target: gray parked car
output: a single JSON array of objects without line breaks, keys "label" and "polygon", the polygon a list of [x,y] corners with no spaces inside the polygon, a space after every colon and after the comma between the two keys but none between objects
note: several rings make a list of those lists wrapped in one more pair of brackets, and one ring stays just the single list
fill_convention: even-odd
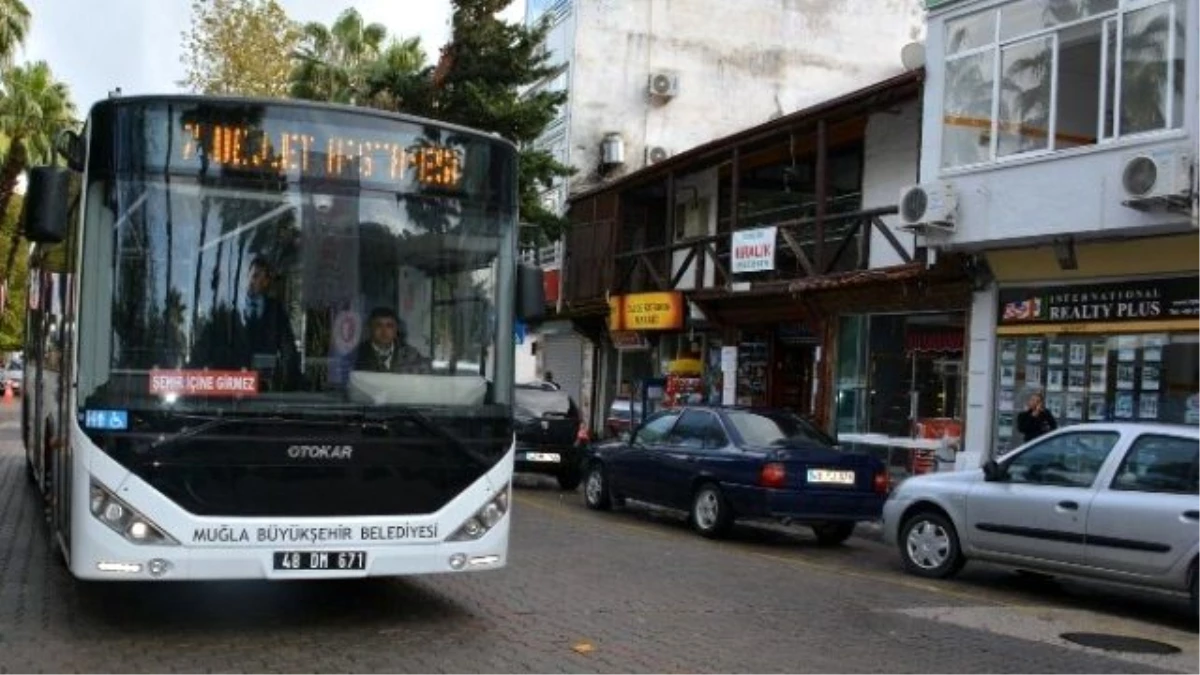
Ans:
[{"label": "gray parked car", "polygon": [[1193,613],[1197,612],[1197,563],[1200,515],[1200,431],[1194,426],[1135,423],[1090,423],[1065,427],[1025,444],[976,470],[924,475],[905,480],[891,495],[883,511],[885,540],[899,548],[904,567],[913,574],[933,578],[947,577],[957,572],[969,558],[1047,574],[1083,577],[1190,593]]}]

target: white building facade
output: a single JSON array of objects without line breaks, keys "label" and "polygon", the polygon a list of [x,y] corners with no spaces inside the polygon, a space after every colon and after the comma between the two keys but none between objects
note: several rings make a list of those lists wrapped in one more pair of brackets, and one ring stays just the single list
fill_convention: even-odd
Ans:
[{"label": "white building facade", "polygon": [[[684,4],[667,0],[528,0],[526,20],[529,24],[549,17],[552,27],[546,42],[556,72],[531,90],[567,90],[570,98],[536,144],[577,169],[577,174],[546,192],[545,205],[564,210],[568,196],[612,181],[671,155],[901,73],[900,49],[922,37],[924,21],[920,0],[845,0],[836,3],[782,2],[775,0],[692,0]],[[567,377],[586,377],[596,364],[589,342],[564,323],[551,323],[521,346],[517,359],[527,371],[531,360],[536,360],[535,372],[551,369],[564,388],[585,400],[594,383],[569,381]],[[561,244],[542,251],[539,259],[554,281],[561,266]],[[582,367],[565,369],[567,361],[583,359]],[[581,407],[590,412],[591,402],[581,399]]]},{"label": "white building facade", "polygon": [[1023,442],[1015,420],[1032,392],[1042,392],[1059,425],[1101,420],[1148,420],[1200,424],[1198,257],[1196,167],[1200,66],[1197,62],[1200,3],[1189,0],[929,0],[920,192],[906,217],[932,247],[973,254],[976,287],[969,320],[967,412],[961,467],[971,467]]}]

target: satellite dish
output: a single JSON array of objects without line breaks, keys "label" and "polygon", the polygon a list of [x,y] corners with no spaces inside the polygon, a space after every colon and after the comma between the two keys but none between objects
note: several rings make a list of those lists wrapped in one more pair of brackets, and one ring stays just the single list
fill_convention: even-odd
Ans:
[{"label": "satellite dish", "polygon": [[925,65],[925,48],[923,43],[919,42],[912,42],[905,45],[901,51],[901,61],[904,68],[909,71],[918,69]]}]

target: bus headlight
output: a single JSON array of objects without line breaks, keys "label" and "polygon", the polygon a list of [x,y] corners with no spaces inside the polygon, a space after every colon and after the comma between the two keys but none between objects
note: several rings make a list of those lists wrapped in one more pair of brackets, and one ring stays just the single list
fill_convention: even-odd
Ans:
[{"label": "bus headlight", "polygon": [[136,544],[178,545],[177,541],[165,533],[150,520],[115,496],[112,492],[93,479],[90,483],[90,509],[93,516],[129,541]]},{"label": "bus headlight", "polygon": [[503,519],[508,510],[510,485],[506,483],[503,488],[496,493],[491,500],[470,517],[452,534],[448,537],[446,541],[468,541],[478,539]]}]

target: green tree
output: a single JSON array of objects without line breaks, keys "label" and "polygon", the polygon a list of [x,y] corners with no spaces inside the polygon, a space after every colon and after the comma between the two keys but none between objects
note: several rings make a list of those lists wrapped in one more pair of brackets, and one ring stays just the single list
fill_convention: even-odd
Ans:
[{"label": "green tree", "polygon": [[[66,85],[55,80],[49,67],[43,60],[35,63],[11,68],[0,73],[0,131],[9,137],[9,148],[0,167],[0,213],[7,213],[20,175],[31,162],[51,164],[54,160],[53,141],[59,131],[75,125],[75,108]],[[7,283],[12,277],[13,265],[20,243],[19,228],[12,231],[2,282]]]},{"label": "green tree", "polygon": [[[22,347],[24,327],[24,312],[27,300],[28,270],[28,260],[26,256],[19,256],[14,260],[13,272],[5,294],[5,303],[0,314],[0,351],[19,351]],[[22,204],[22,197],[14,194],[7,211],[0,222],[0,238],[11,239],[19,229],[19,220]]]},{"label": "green tree", "polygon": [[0,66],[9,67],[18,48],[23,45],[30,26],[30,13],[27,7],[19,0],[0,0]]},{"label": "green tree", "polygon": [[412,85],[393,93],[405,111],[500,134],[522,147],[519,166],[520,216],[522,222],[534,226],[522,232],[527,243],[552,241],[560,236],[566,224],[565,219],[543,207],[541,196],[557,179],[573,174],[572,168],[557,162],[549,152],[531,147],[567,100],[567,92],[539,90],[536,86],[558,72],[550,60],[550,54],[541,47],[550,29],[548,22],[532,27],[503,21],[496,16],[511,4],[511,0],[452,0],[451,42],[444,50],[437,68],[425,71],[425,87]]},{"label": "green tree", "polygon": [[183,33],[183,53],[181,60],[186,70],[185,78],[179,84],[199,93],[275,97],[287,97],[292,54],[298,44],[301,35],[299,26],[291,20],[276,0],[193,0],[190,30]]},{"label": "green tree", "polygon": [[[381,57],[392,52],[391,48],[384,49],[388,30],[380,23],[367,23],[356,9],[350,8],[339,15],[332,25],[327,27],[319,22],[306,23],[302,30],[303,35],[299,48],[294,53],[295,64],[290,77],[292,95],[299,98],[354,104],[361,103],[368,75],[376,66]],[[409,48],[419,51],[419,42],[414,40]],[[404,57],[392,54],[391,58]]]}]

